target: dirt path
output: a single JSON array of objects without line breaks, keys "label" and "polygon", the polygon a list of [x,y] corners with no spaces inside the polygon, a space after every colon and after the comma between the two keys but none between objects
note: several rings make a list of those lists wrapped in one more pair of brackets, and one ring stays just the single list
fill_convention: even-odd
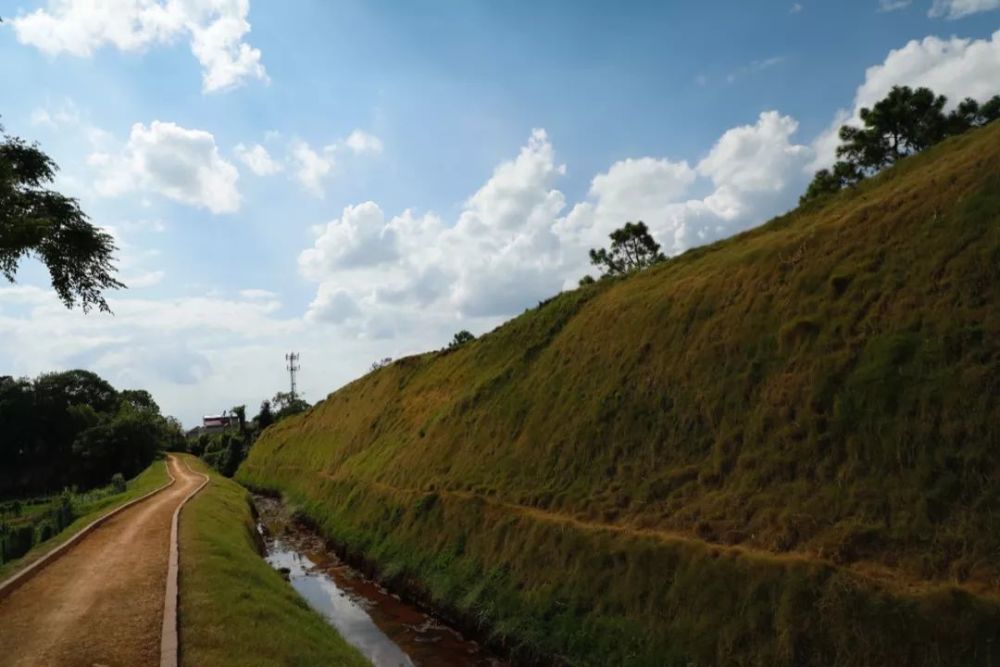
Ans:
[{"label": "dirt path", "polygon": [[172,517],[174,509],[204,480],[172,456],[167,463],[176,482],[165,490],[116,515],[0,602],[0,663],[6,666],[73,666],[140,667],[146,665],[159,665],[161,629]]}]

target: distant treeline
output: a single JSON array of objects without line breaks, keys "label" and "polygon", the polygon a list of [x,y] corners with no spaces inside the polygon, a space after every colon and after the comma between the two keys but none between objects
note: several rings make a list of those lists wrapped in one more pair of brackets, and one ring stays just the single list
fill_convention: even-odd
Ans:
[{"label": "distant treeline", "polygon": [[158,406],[146,390],[118,390],[91,371],[74,370],[67,372],[44,374],[35,379],[0,377],[0,499],[44,494],[75,486],[84,489],[108,484],[116,473],[132,477],[149,465],[161,449],[184,448],[183,430],[175,419],[162,416]]}]

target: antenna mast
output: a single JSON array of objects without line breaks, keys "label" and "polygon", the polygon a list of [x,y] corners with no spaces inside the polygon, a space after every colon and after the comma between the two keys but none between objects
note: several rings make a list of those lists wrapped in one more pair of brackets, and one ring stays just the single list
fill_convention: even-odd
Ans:
[{"label": "antenna mast", "polygon": [[285,355],[286,363],[287,361],[286,369],[288,370],[290,377],[290,389],[291,399],[294,401],[297,397],[296,373],[300,370],[301,366],[298,364],[299,354],[295,352],[292,352]]}]

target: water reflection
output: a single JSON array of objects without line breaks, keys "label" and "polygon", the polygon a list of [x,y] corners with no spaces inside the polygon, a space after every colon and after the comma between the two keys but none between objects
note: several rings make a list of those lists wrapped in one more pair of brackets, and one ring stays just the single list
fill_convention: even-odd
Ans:
[{"label": "water reflection", "polygon": [[377,667],[504,667],[506,663],[488,654],[475,642],[465,639],[461,634],[415,607],[404,602],[338,559],[315,533],[293,522],[280,502],[272,498],[256,497],[255,502],[261,517],[261,527],[267,546],[266,560],[276,569],[285,570],[292,585],[309,604],[326,618],[348,642],[355,646]]}]

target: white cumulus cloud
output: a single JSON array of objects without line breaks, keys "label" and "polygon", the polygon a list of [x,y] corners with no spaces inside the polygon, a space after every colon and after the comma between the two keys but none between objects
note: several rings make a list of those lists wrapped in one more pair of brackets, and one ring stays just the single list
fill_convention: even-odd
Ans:
[{"label": "white cumulus cloud", "polygon": [[291,157],[295,165],[295,177],[304,188],[311,194],[322,199],[325,193],[324,183],[331,174],[335,165],[332,146],[316,151],[306,141],[296,141],[292,148]]},{"label": "white cumulus cloud", "polygon": [[299,262],[303,274],[310,277],[322,277],[326,272],[342,268],[369,266],[396,259],[398,255],[395,230],[391,224],[387,224],[381,208],[373,202],[369,201],[357,205],[345,207],[340,218],[330,222],[317,238],[313,247],[301,253]]},{"label": "white cumulus cloud", "polygon": [[236,167],[221,157],[212,134],[203,130],[187,129],[170,122],[153,121],[148,127],[140,122],[133,125],[128,142],[118,153],[92,153],[87,161],[99,172],[95,188],[100,195],[112,197],[135,191],[154,192],[179,202],[208,209],[214,213],[232,213],[239,209],[241,201],[237,187],[238,173]]},{"label": "white cumulus cloud", "polygon": [[283,169],[282,164],[273,158],[264,146],[257,144],[248,147],[241,143],[235,147],[234,151],[237,158],[242,162],[255,174],[259,176],[263,176],[275,174]]},{"label": "white cumulus cloud", "polygon": [[[790,117],[769,110],[761,114],[753,125],[740,126],[726,131],[693,170],[686,162],[673,163],[665,159],[624,160],[612,165],[609,171],[594,177],[587,201],[577,204],[556,226],[564,238],[577,240],[579,258],[584,248],[607,244],[607,235],[628,220],[645,222],[668,255],[719,239],[760,223],[791,206],[805,184],[803,165],[813,158],[811,148],[792,142],[798,123]],[[574,279],[587,270],[585,263],[578,261],[570,277]],[[707,192],[701,197],[693,197],[695,189]]]},{"label": "white cumulus cloud", "polygon": [[248,79],[268,80],[260,52],[242,40],[250,30],[248,0],[49,0],[47,7],[11,19],[18,40],[51,55],[67,54],[86,58],[105,45],[124,51],[141,51],[155,44],[168,44],[182,37],[188,38],[192,52],[202,66],[202,87],[205,92],[215,92],[241,85]]},{"label": "white cumulus cloud", "polygon": [[371,153],[372,154],[380,154],[383,149],[383,144],[380,138],[374,135],[359,129],[355,129],[344,141],[344,145],[354,153],[359,154]]},{"label": "white cumulus cloud", "polygon": [[[803,164],[813,156],[810,148],[792,142],[798,123],[775,112],[766,112],[753,124],[728,130],[695,168],[684,161],[650,157],[622,160],[593,178],[587,200],[570,208],[556,183],[566,173],[545,130],[534,130],[516,157],[500,163],[481,187],[467,200],[451,225],[432,214],[419,216],[408,210],[389,218],[374,201],[346,207],[339,218],[318,229],[313,245],[298,256],[301,275],[319,285],[309,312],[310,319],[355,326],[361,336],[393,336],[409,322],[438,316],[453,321],[496,322],[573,284],[588,269],[587,249],[607,244],[607,235],[627,221],[645,220],[670,255],[760,223],[789,206],[805,186]],[[708,192],[703,198],[691,197],[698,190]]]}]

